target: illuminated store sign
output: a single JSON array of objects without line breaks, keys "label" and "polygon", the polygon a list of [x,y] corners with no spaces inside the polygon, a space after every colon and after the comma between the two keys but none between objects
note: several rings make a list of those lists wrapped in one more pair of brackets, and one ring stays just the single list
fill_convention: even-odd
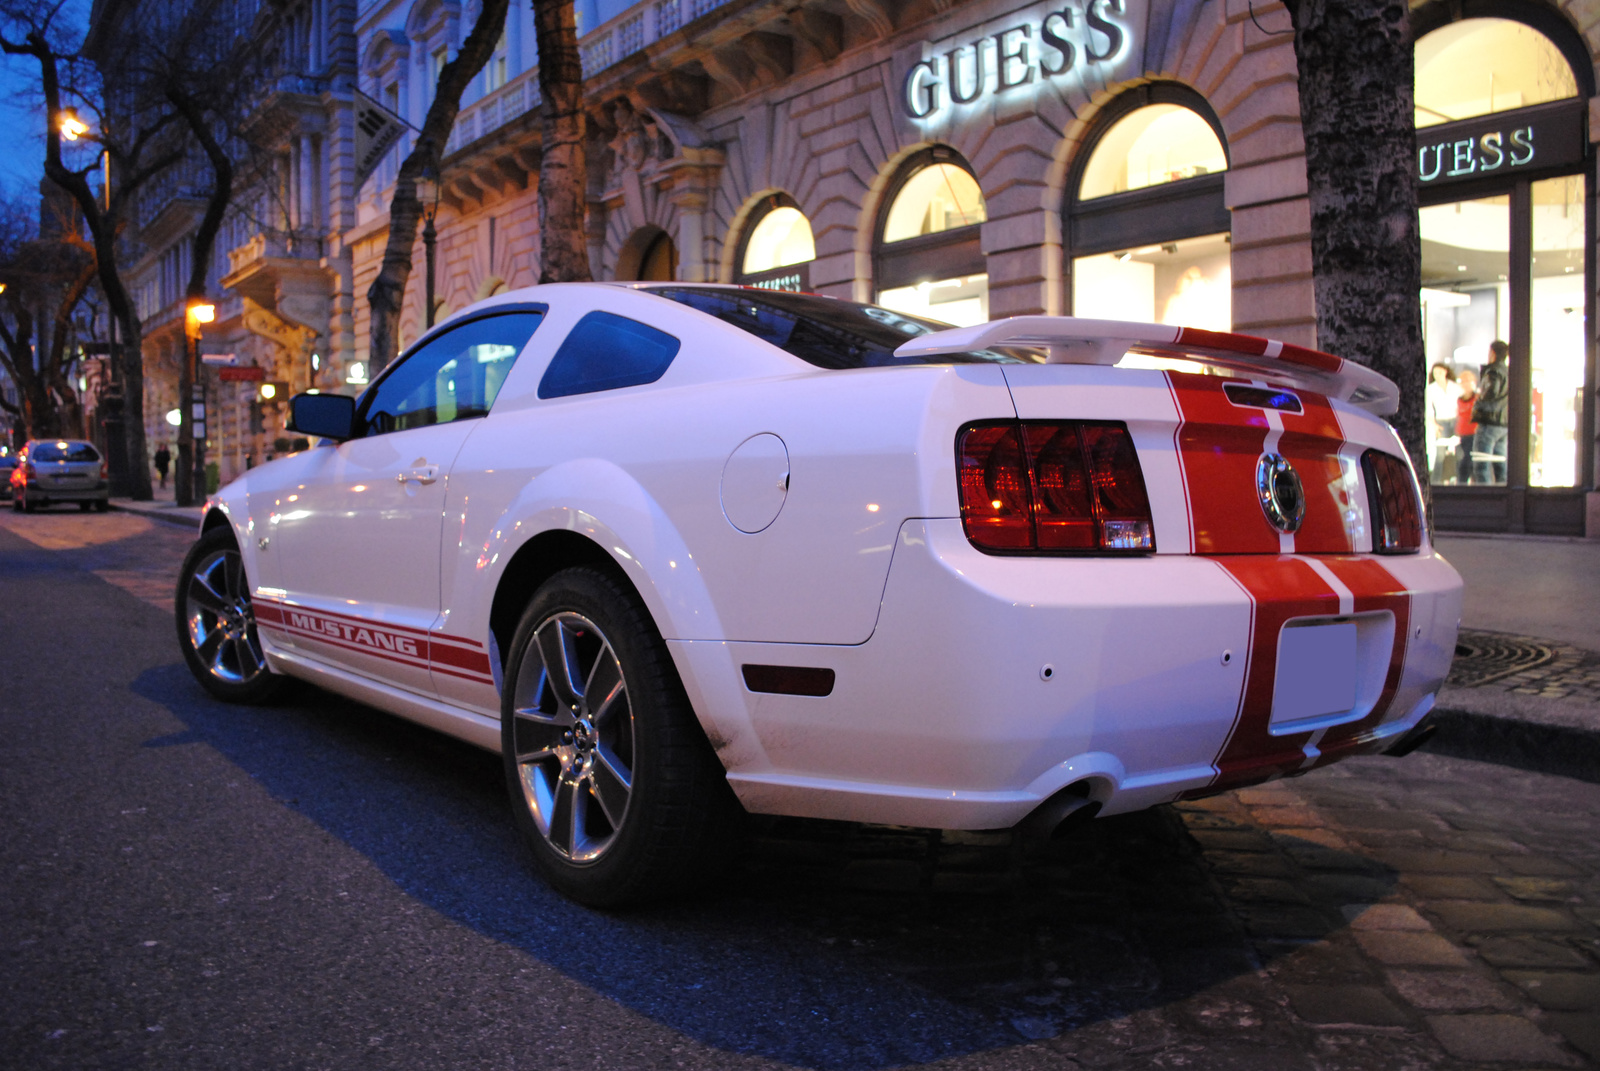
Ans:
[{"label": "illuminated store sign", "polygon": [[1538,169],[1570,165],[1584,158],[1584,102],[1568,100],[1426,128],[1417,131],[1418,176],[1424,187],[1474,179],[1497,178],[1514,171]]},{"label": "illuminated store sign", "polygon": [[997,31],[977,33],[951,44],[924,42],[923,59],[912,66],[903,81],[902,103],[911,119],[927,121],[938,117],[949,107],[973,104],[986,95],[1000,95],[1070,77],[1081,82],[1087,73],[1104,74],[1128,54],[1133,35],[1127,0],[1087,0],[1083,3],[1052,5],[1029,19],[1025,14]]}]

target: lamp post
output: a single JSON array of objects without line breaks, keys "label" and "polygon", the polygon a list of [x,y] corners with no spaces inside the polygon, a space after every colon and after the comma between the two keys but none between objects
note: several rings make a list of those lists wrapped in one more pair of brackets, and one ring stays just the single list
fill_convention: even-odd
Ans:
[{"label": "lamp post", "polygon": [[422,235],[425,251],[425,299],[424,320],[426,328],[431,328],[435,321],[435,290],[436,236],[435,221],[440,191],[437,170],[430,164],[419,176],[416,183],[417,198],[423,204],[424,224]]},{"label": "lamp post", "polygon": [[203,384],[200,379],[199,349],[202,325],[215,321],[215,305],[198,298],[190,298],[186,308],[185,323],[185,355],[179,387],[180,400],[179,461],[175,490],[178,506],[191,506],[203,500],[206,494],[205,453],[206,428]]}]

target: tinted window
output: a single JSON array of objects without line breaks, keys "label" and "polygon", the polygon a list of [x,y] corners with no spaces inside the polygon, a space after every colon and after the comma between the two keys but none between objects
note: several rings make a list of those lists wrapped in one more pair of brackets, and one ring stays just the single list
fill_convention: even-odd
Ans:
[{"label": "tinted window", "polygon": [[663,375],[679,350],[680,341],[675,337],[636,321],[606,312],[596,311],[588,314],[574,327],[555,355],[541,382],[538,392],[539,398],[552,398],[652,383]]},{"label": "tinted window", "polygon": [[450,422],[486,415],[513,365],[542,318],[539,312],[521,311],[473,320],[437,336],[409,354],[371,390],[361,414],[367,435]]},{"label": "tinted window", "polygon": [[832,370],[873,366],[966,363],[1022,363],[1020,358],[993,351],[982,351],[914,357],[896,357],[893,350],[911,338],[945,329],[951,325],[911,317],[881,307],[810,295],[762,291],[666,287],[649,291],[692,307],[742,329],[814,365]]},{"label": "tinted window", "polygon": [[36,462],[93,462],[101,460],[97,451],[91,444],[84,442],[42,442],[34,445],[31,452],[32,459]]}]

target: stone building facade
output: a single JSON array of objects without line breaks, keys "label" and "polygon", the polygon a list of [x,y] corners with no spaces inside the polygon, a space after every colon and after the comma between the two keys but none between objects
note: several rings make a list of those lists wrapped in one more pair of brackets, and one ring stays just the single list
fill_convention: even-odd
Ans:
[{"label": "stone building facade", "polygon": [[[1293,36],[1282,4],[1219,0],[580,0],[578,7],[591,135],[588,231],[595,278],[741,282],[879,302],[957,322],[1034,312],[1183,321],[1315,346],[1314,270]],[[1446,366],[1452,387],[1430,397],[1441,524],[1487,530],[1583,533],[1594,476],[1594,157],[1590,116],[1600,44],[1600,4],[1589,0],[1436,0],[1412,6],[1417,31],[1419,148],[1429,362]],[[387,239],[387,205],[405,140],[358,186],[348,105],[356,89],[420,125],[433,75],[473,23],[473,0],[311,0],[304,26],[329,33],[299,86],[278,96],[289,210],[281,232],[251,235],[231,252],[224,321],[213,335],[293,389],[361,389],[368,369],[366,296]],[[538,88],[530,5],[516,2],[501,46],[466,98],[442,168],[437,216],[436,317],[537,279]],[[1460,406],[1459,373],[1476,371],[1493,339],[1509,343],[1513,405],[1502,453],[1474,449],[1443,414]],[[418,240],[400,328],[407,344],[425,330],[423,250]]]}]

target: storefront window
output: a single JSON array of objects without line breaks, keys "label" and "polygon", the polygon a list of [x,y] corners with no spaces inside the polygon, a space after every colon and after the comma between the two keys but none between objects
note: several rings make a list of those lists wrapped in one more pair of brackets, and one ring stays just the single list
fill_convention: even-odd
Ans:
[{"label": "storefront window", "polygon": [[1190,326],[1214,330],[1231,330],[1231,219],[1223,197],[1227,154],[1216,125],[1204,114],[1207,104],[1186,87],[1156,84],[1129,91],[1107,106],[1102,132],[1087,139],[1088,154],[1077,174],[1077,194],[1068,207],[1069,302],[1074,315]]},{"label": "storefront window", "polygon": [[1431,481],[1436,484],[1504,484],[1506,480],[1506,416],[1501,416],[1498,424],[1474,420],[1475,407],[1482,418],[1487,408],[1476,404],[1484,366],[1489,364],[1493,343],[1504,343],[1510,337],[1510,247],[1511,197],[1496,196],[1430,206],[1420,209],[1423,290],[1421,294],[1426,364],[1429,370],[1425,388],[1427,450],[1432,460]]},{"label": "storefront window", "polygon": [[980,244],[980,226],[986,219],[985,205],[977,180],[949,148],[937,147],[908,160],[882,218],[876,258],[877,303],[899,312],[944,321],[961,327],[988,321],[988,280]]},{"label": "storefront window", "polygon": [[812,230],[806,217],[790,199],[783,195],[772,195],[756,213],[752,225],[747,229],[737,280],[740,284],[780,290],[797,291],[809,290],[809,273],[807,267],[816,256]]},{"label": "storefront window", "polygon": [[1579,174],[1532,183],[1532,262],[1530,343],[1531,405],[1529,456],[1529,486],[1570,487],[1579,483],[1578,430],[1582,411],[1584,376],[1584,290],[1585,178]]},{"label": "storefront window", "polygon": [[1082,316],[1182,325],[1222,331],[1231,330],[1231,248],[1227,234],[1217,234],[1076,259],[1073,263],[1073,308]]},{"label": "storefront window", "polygon": [[1421,37],[1415,48],[1415,90],[1416,126],[1423,127],[1577,96],[1579,90],[1567,60],[1549,38],[1530,26],[1511,20],[1495,18],[1472,18],[1450,23]]},{"label": "storefront window", "polygon": [[1084,200],[1141,189],[1227,170],[1227,158],[1220,141],[1208,122],[1189,108],[1174,104],[1152,104],[1127,115],[1110,127],[1098,142],[1080,183],[1079,198]]}]

